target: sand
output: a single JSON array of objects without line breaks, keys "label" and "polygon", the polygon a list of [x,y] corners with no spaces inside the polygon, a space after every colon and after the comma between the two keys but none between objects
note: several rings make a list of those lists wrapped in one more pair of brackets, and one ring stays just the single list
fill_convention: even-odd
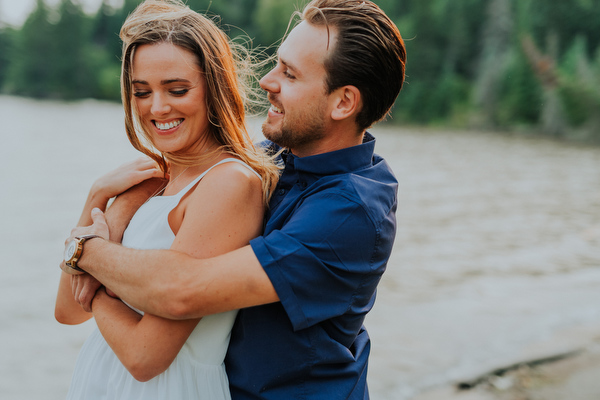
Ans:
[{"label": "sand", "polygon": [[[372,356],[368,374],[372,400],[503,399],[598,399],[598,355],[595,347],[600,331],[600,149],[538,139],[486,133],[382,126],[372,130],[378,139],[376,150],[387,158],[399,179],[398,233],[392,258],[379,288],[377,303],[365,322],[372,338]],[[75,327],[58,325],[52,316],[64,240],[75,223],[91,182],[106,171],[137,156],[123,135],[121,106],[95,101],[69,103],[36,101],[0,95],[0,116],[3,121],[1,155],[5,167],[0,177],[0,262],[5,276],[0,281],[0,399],[5,400],[64,399],[77,354],[94,322]],[[455,393],[456,383],[469,382],[497,369],[580,350],[580,355],[526,369],[518,369],[490,384],[485,382],[470,390]]]}]

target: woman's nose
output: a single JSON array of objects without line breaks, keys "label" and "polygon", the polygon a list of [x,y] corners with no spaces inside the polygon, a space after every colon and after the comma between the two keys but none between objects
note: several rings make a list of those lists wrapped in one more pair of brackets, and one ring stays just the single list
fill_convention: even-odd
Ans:
[{"label": "woman's nose", "polygon": [[152,104],[151,111],[153,115],[159,116],[168,114],[172,110],[169,103],[165,96],[159,94],[155,94],[152,100]]}]

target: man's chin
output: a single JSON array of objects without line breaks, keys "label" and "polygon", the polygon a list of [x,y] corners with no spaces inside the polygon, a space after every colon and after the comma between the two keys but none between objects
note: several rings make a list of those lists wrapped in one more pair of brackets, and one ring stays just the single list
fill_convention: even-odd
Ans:
[{"label": "man's chin", "polygon": [[269,124],[268,121],[265,121],[262,126],[262,132],[265,138],[273,142],[278,143],[277,139],[281,137],[281,131],[277,129],[276,129]]}]

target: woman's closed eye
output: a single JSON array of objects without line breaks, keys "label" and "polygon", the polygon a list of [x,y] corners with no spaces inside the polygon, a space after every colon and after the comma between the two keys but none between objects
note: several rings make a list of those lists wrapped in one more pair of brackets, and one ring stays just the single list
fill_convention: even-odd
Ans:
[{"label": "woman's closed eye", "polygon": [[137,90],[135,92],[134,90],[133,96],[137,97],[138,98],[144,98],[149,96],[150,94],[150,92],[149,91]]},{"label": "woman's closed eye", "polygon": [[182,96],[188,93],[190,89],[184,88],[180,89],[172,89],[169,91],[172,95],[177,96]]}]

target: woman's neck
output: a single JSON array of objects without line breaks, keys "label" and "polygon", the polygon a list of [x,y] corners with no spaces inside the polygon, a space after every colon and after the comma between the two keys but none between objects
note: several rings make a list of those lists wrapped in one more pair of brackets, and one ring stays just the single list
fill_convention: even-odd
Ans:
[{"label": "woman's neck", "polygon": [[189,166],[181,165],[175,165],[171,164],[169,168],[169,183],[170,183],[185,172],[188,168],[191,168]]},{"label": "woman's neck", "polygon": [[[170,180],[171,180],[180,175],[185,175],[192,174],[196,175],[203,172],[203,170],[209,167],[216,157],[211,156],[203,160],[201,164],[193,165],[180,164],[172,160],[169,164],[169,170]],[[193,156],[193,158],[199,159],[210,154],[220,146],[216,141],[206,138],[199,141],[185,152],[187,156]]]}]

